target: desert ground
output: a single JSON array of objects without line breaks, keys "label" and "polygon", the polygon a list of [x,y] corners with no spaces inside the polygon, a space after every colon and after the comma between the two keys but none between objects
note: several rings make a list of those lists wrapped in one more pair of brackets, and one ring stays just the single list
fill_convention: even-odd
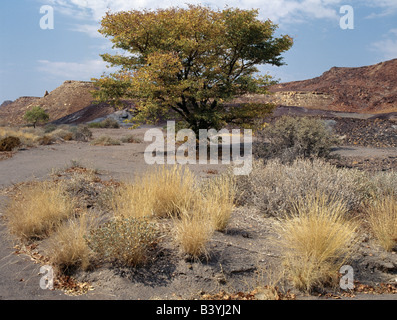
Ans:
[{"label": "desert ground", "polygon": [[[34,245],[23,248],[9,232],[3,222],[0,226],[0,299],[100,300],[105,299],[117,300],[182,299],[211,299],[254,298],[254,289],[261,285],[275,283],[276,272],[280,263],[280,249],[271,240],[275,235],[272,227],[276,220],[271,217],[265,217],[256,210],[244,207],[236,207],[225,232],[215,232],[209,244],[210,258],[202,261],[193,261],[183,258],[169,241],[164,241],[161,252],[152,263],[145,267],[133,268],[114,265],[103,265],[91,271],[78,271],[53,290],[43,290],[40,286],[40,267],[44,264],[41,258],[40,246]],[[122,181],[130,179],[150,168],[144,161],[144,150],[150,142],[126,143],[115,146],[95,146],[85,142],[65,141],[63,142],[22,149],[2,155],[0,162],[0,215],[4,212],[10,196],[20,185],[31,181],[51,179],[56,175],[67,175],[67,169],[76,166],[94,169],[99,181]],[[309,294],[298,291],[287,284],[277,292],[279,298],[302,300],[311,299],[397,299],[397,257],[396,253],[383,251],[368,234],[362,234],[354,263],[356,290],[347,293],[342,290],[317,292]],[[347,137],[343,140],[348,142],[333,149],[333,153],[340,156],[337,165],[371,171],[388,171],[397,169],[396,122],[385,120],[380,124],[374,120],[333,117],[336,132]],[[137,129],[92,129],[95,138],[104,134],[116,138],[131,133],[143,140],[144,133],[150,126]],[[227,165],[209,165],[188,165],[192,172],[204,179],[213,177],[227,170]],[[358,135],[353,135],[355,128],[367,128]],[[380,128],[381,133],[373,135],[372,128]],[[363,124],[359,121],[372,121],[373,125]]]}]

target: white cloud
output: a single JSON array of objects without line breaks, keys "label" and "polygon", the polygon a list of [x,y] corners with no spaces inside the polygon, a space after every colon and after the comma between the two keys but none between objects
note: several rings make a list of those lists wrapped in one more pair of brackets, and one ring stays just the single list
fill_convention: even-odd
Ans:
[{"label": "white cloud", "polygon": [[65,79],[76,80],[89,80],[93,77],[98,77],[104,72],[110,70],[106,67],[106,63],[100,59],[96,60],[89,60],[81,63],[73,62],[57,62],[45,60],[39,60],[38,70],[43,73],[49,76],[53,76],[58,77]]},{"label": "white cloud", "polygon": [[[335,18],[340,5],[343,0],[252,0],[248,1],[236,0],[221,0],[219,1],[211,0],[204,3],[210,6],[222,8],[227,5],[231,7],[250,8],[258,8],[262,17],[271,19],[277,22],[284,19],[313,18],[319,19],[328,18]],[[115,11],[135,9],[152,8],[161,8],[173,6],[186,6],[186,0],[52,0],[53,5],[64,14],[74,15],[76,11],[80,11],[81,14],[90,16],[91,20],[99,21],[105,14],[109,10]],[[188,1],[194,4],[201,4],[199,0]]]},{"label": "white cloud", "polygon": [[103,36],[98,32],[99,26],[100,28],[99,24],[77,24],[72,28],[69,30],[73,31],[82,32],[87,34],[88,35],[93,38],[103,38]]},{"label": "white cloud", "polygon": [[384,39],[383,39],[371,44],[371,47],[372,51],[375,51],[381,54],[382,58],[388,60],[397,58],[397,29],[391,29],[387,35],[385,35]]}]

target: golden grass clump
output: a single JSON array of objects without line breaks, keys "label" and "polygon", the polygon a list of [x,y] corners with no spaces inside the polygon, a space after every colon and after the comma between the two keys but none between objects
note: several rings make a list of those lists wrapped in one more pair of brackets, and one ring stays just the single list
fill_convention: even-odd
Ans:
[{"label": "golden grass clump", "polygon": [[397,201],[396,197],[392,195],[388,195],[378,199],[375,199],[371,205],[366,209],[367,217],[369,225],[372,231],[379,243],[385,250],[390,251],[396,248],[397,242]]},{"label": "golden grass clump", "polygon": [[328,284],[335,284],[341,266],[345,264],[351,256],[353,245],[356,239],[356,231],[358,227],[358,223],[352,219],[347,218],[347,209],[343,202],[327,196],[318,194],[308,196],[296,202],[295,209],[278,224],[277,230],[281,238],[279,242],[283,250],[283,258],[286,268],[286,272],[295,287],[304,291],[310,291],[316,287],[322,287]]},{"label": "golden grass clump", "polygon": [[195,177],[191,171],[186,168],[183,171],[182,167],[174,166],[170,168],[163,166],[147,172],[143,176],[137,177],[133,183],[125,183],[115,193],[113,199],[113,208],[116,216],[127,217],[157,217],[157,218],[174,216],[179,214],[179,208],[186,206],[191,200],[194,194],[195,184]]},{"label": "golden grass clump", "polygon": [[198,195],[193,202],[189,204],[189,207],[182,209],[178,217],[174,217],[174,241],[179,247],[182,254],[186,254],[189,258],[197,260],[203,258],[207,258],[209,254],[208,248],[208,244],[214,232],[214,225],[211,221],[211,218],[205,206],[203,206],[202,197],[201,199]]},{"label": "golden grass clump", "polygon": [[0,139],[9,136],[13,136],[19,138],[22,144],[29,147],[34,146],[38,144],[43,135],[43,132],[39,129],[35,131],[28,128],[16,128],[4,127],[0,127]]},{"label": "golden grass clump", "polygon": [[228,224],[235,205],[236,189],[236,185],[235,176],[224,174],[209,180],[209,182],[202,187],[204,195],[203,203],[202,204],[206,209],[210,218],[213,222],[215,230],[220,231],[224,231]]},{"label": "golden grass clump", "polygon": [[6,215],[8,225],[11,232],[23,240],[27,240],[35,238],[43,238],[49,235],[54,229],[60,225],[62,221],[72,216],[74,212],[74,208],[73,201],[66,193],[63,185],[46,182],[42,182],[37,184],[23,188],[20,195],[13,199],[7,208]]},{"label": "golden grass clump", "polygon": [[95,257],[94,252],[89,247],[85,237],[91,229],[98,227],[98,221],[95,215],[91,215],[88,213],[84,213],[80,217],[72,219],[66,223],[62,224],[50,238],[47,250],[48,255],[52,264],[59,267],[64,272],[75,268],[79,268],[86,271],[91,265],[92,262]]}]

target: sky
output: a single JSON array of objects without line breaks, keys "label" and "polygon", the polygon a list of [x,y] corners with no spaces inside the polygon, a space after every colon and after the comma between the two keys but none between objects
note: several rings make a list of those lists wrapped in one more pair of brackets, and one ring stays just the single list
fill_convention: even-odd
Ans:
[{"label": "sky", "polygon": [[46,91],[50,92],[67,80],[82,80],[87,81],[110,71],[102,60],[100,54],[113,52],[111,41],[98,33],[101,19],[107,11],[154,9],[174,6],[185,7],[187,3],[207,5],[215,9],[223,9],[225,6],[259,10],[259,19],[270,19],[279,25],[275,35],[289,34],[294,40],[294,46],[287,52],[283,54],[285,65],[280,67],[265,65],[259,67],[260,73],[269,73],[281,82],[285,82],[309,79],[318,76],[333,67],[357,67],[375,64],[384,61],[397,58],[397,0],[227,0],[215,1],[167,0],[2,0],[0,15],[0,103],[5,100],[14,100],[22,96],[43,96]]}]

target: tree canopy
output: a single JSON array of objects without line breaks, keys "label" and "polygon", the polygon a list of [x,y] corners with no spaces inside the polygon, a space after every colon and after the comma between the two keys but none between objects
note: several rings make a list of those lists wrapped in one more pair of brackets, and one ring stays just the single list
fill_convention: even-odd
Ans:
[{"label": "tree canopy", "polygon": [[34,106],[24,114],[24,120],[28,122],[28,123],[32,123],[35,129],[37,123],[40,122],[45,122],[49,120],[49,116],[43,108],[39,106]]},{"label": "tree canopy", "polygon": [[120,67],[119,71],[93,80],[99,89],[93,93],[97,100],[121,106],[124,99],[131,99],[137,102],[137,114],[131,121],[139,123],[154,123],[160,118],[177,115],[193,130],[214,128],[218,129],[228,123],[246,124],[256,116],[267,113],[273,108],[270,104],[247,104],[236,107],[228,104],[233,98],[249,93],[266,93],[269,86],[275,82],[271,76],[258,74],[257,65],[268,64],[279,66],[283,65],[282,53],[290,49],[293,43],[292,39],[287,35],[275,37],[277,26],[269,20],[264,21],[258,20],[258,11],[229,8],[221,10],[214,10],[204,6],[189,5],[188,8],[174,8],[139,11],[135,10],[112,13],[108,12],[102,20],[99,32],[112,41],[114,49],[121,49],[123,53],[109,54],[101,54],[102,58],[112,67]]}]

